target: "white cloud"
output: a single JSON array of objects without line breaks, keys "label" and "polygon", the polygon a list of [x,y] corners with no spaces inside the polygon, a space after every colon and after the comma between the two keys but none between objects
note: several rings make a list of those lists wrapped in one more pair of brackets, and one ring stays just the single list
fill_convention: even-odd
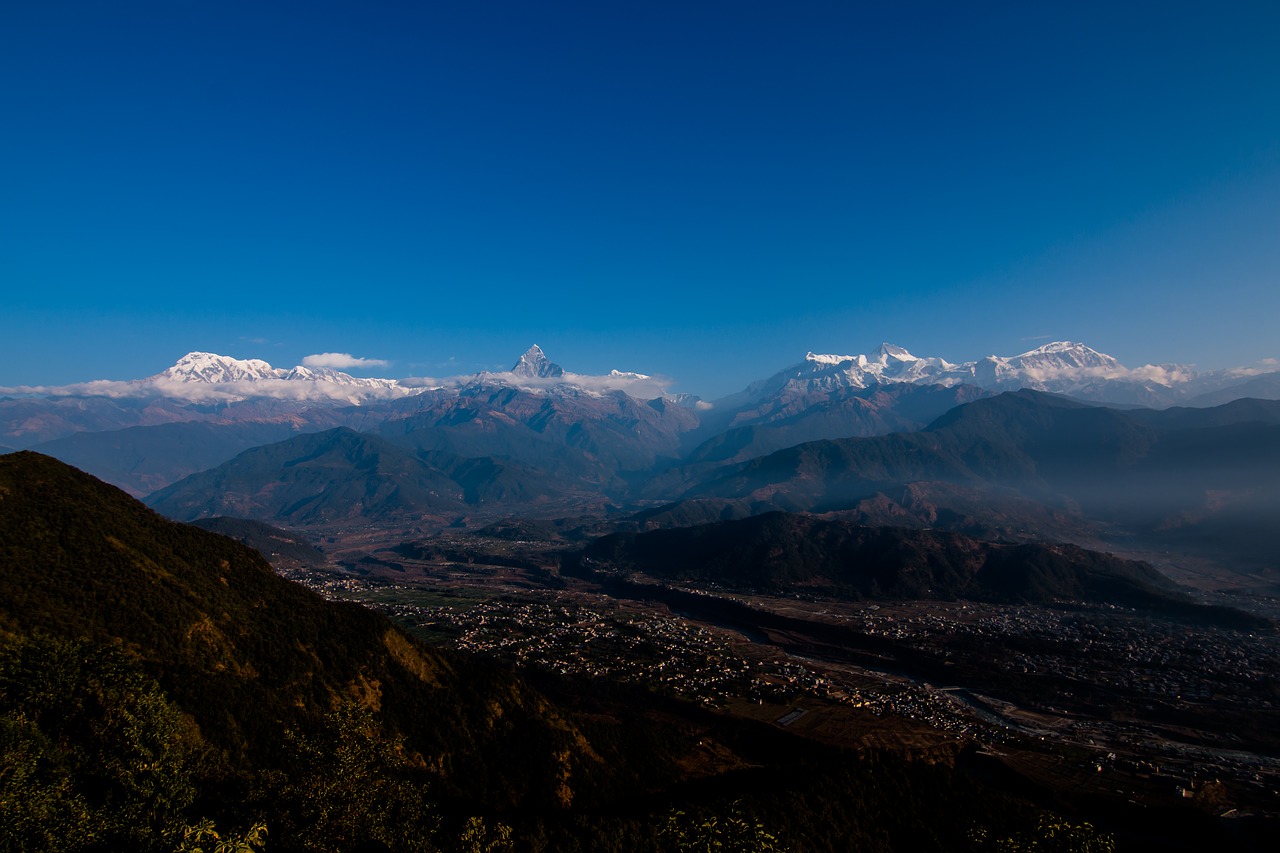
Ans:
[{"label": "white cloud", "polygon": [[462,377],[439,378],[422,376],[409,377],[398,380],[399,385],[406,388],[417,389],[438,389],[447,386],[451,386],[461,384]]},{"label": "white cloud", "polygon": [[310,368],[325,368],[340,369],[363,368],[384,368],[390,366],[390,362],[386,360],[362,358],[356,357],[348,353],[320,353],[306,356],[301,362],[303,366]]},{"label": "white cloud", "polygon": [[93,380],[87,382],[77,383],[61,386],[18,386],[0,387],[0,394],[19,396],[48,396],[52,397],[69,396],[95,396],[117,398],[148,396],[154,394],[135,381]]},{"label": "white cloud", "polygon": [[201,403],[230,402],[252,399],[270,399],[299,402],[337,401],[356,405],[368,401],[393,399],[422,392],[419,388],[402,387],[394,383],[376,386],[340,384],[323,381],[301,381],[281,379],[264,379],[216,382],[188,382],[157,376],[142,380],[124,381],[99,380],[62,386],[32,386],[0,387],[0,395],[53,397],[84,396],[124,399],[167,398]]},{"label": "white cloud", "polygon": [[1129,371],[1129,379],[1136,381],[1149,381],[1168,387],[1193,382],[1197,376],[1194,370],[1188,366],[1168,364],[1156,365],[1148,364]]}]

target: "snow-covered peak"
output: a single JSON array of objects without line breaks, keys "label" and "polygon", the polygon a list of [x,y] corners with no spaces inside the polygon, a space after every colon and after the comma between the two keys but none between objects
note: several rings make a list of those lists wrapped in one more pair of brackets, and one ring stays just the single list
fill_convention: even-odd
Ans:
[{"label": "snow-covered peak", "polygon": [[137,391],[194,400],[240,400],[254,398],[271,398],[298,401],[328,401],[355,404],[365,401],[420,393],[422,389],[403,386],[394,379],[358,378],[331,368],[309,368],[301,365],[290,369],[275,368],[261,359],[243,360],[208,352],[191,352],[163,372],[131,384]]},{"label": "snow-covered peak", "polygon": [[877,351],[877,360],[882,363],[886,363],[891,360],[906,362],[913,362],[919,360],[904,348],[886,342],[881,344]]},{"label": "snow-covered peak", "polygon": [[550,361],[538,345],[534,344],[521,356],[509,372],[515,375],[524,377],[549,378],[562,377],[565,371],[558,365]]},{"label": "snow-covered peak", "polygon": [[171,381],[184,382],[215,383],[281,379],[285,372],[275,369],[265,361],[257,359],[241,360],[217,354],[204,352],[190,352],[157,376]]},{"label": "snow-covered peak", "polygon": [[1128,370],[1116,359],[1080,343],[1059,341],[1011,357],[992,356],[958,365],[936,357],[919,358],[902,347],[883,342],[871,355],[843,355],[807,353],[804,360],[717,403],[717,405],[744,405],[780,394],[820,394],[841,388],[862,389],[876,385],[901,383],[956,385],[964,382],[995,390],[1025,387],[1061,393],[1096,394],[1098,383],[1117,381],[1171,384],[1193,375],[1191,371],[1178,372],[1150,367]]},{"label": "snow-covered peak", "polygon": [[636,381],[643,380],[649,380],[653,378],[650,375],[633,372],[619,371],[613,368],[607,376],[615,379]]},{"label": "snow-covered peak", "polygon": [[309,368],[305,366],[297,366],[283,373],[282,379],[289,381],[299,381],[324,382],[336,385],[373,388],[393,388],[400,387],[400,383],[395,380],[379,378],[359,378],[332,368]]},{"label": "snow-covered peak", "polygon": [[1099,352],[1081,343],[1067,342],[1053,342],[1008,359],[1010,364],[1027,367],[1079,368],[1096,369],[1124,369],[1114,357]]},{"label": "snow-covered peak", "polygon": [[526,351],[509,371],[497,372],[484,371],[469,377],[458,377],[450,382],[460,388],[512,387],[536,395],[593,396],[622,393],[641,400],[669,399],[666,388],[670,380],[641,373],[615,370],[603,375],[580,374],[567,371],[549,360],[541,348],[535,344]]}]

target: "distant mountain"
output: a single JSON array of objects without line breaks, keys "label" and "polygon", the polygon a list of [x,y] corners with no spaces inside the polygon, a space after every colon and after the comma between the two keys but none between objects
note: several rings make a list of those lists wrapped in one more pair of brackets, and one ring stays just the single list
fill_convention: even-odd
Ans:
[{"label": "distant mountain", "polygon": [[474,488],[464,502],[535,499],[536,485],[516,471],[555,472],[543,491],[581,499],[584,512],[607,501],[668,501],[706,479],[708,471],[816,440],[874,436],[920,429],[952,407],[1008,389],[1031,388],[1120,405],[1165,406],[1251,392],[1266,396],[1275,380],[1240,370],[1200,375],[1182,366],[1123,367],[1116,359],[1079,343],[1057,342],[1017,355],[957,364],[884,343],[873,355],[809,355],[800,363],[714,403],[667,391],[668,380],[631,371],[589,376],[565,370],[534,344],[508,370],[444,379],[363,379],[328,368],[277,368],[263,361],[193,351],[153,377],[123,382],[95,381],[57,388],[18,388],[0,400],[0,443],[54,454],[141,496],[227,461],[239,451],[297,434],[341,427],[378,435],[415,452],[442,453],[465,459],[490,459],[504,467],[503,484],[483,499]]},{"label": "distant mountain", "polygon": [[1195,429],[1253,423],[1275,425],[1280,425],[1280,399],[1234,398],[1210,407],[1174,407],[1162,410],[1134,409],[1124,412],[1128,418],[1166,430]]},{"label": "distant mountain", "polygon": [[227,515],[286,525],[313,525],[348,521],[441,524],[491,504],[494,509],[591,502],[593,496],[562,476],[531,470],[510,461],[484,457],[463,459],[444,452],[418,452],[374,435],[338,428],[251,449],[214,468],[186,478],[149,496],[146,500],[156,510],[181,521]]},{"label": "distant mountain", "polygon": [[[1280,509],[1280,425],[1272,422],[1279,403],[1241,403],[1222,411],[1120,412],[1025,390],[958,406],[922,431],[878,437],[811,442],[702,476],[685,497],[736,499],[789,510],[866,510],[877,503],[928,525],[1000,527],[1000,535],[1031,539],[1043,534],[1045,518],[1055,518],[1062,533],[1075,524],[1084,539],[1124,532],[1150,543],[1167,542],[1176,529],[1182,546],[1195,546],[1215,555],[1275,566],[1280,550],[1266,531]],[[1207,532],[1226,519],[1253,532],[1229,542]],[[958,497],[962,506],[947,506]],[[1197,544],[1197,530],[1206,534]]]},{"label": "distant mountain", "polygon": [[189,520],[214,516],[233,516],[280,523],[311,524],[353,519],[408,520],[459,513],[465,506],[463,489],[446,474],[404,449],[379,438],[342,428],[306,435],[245,451],[227,463],[180,481],[148,497],[147,504],[174,519]]},{"label": "distant mountain", "polygon": [[243,450],[294,435],[342,426],[381,434],[408,448],[472,458],[503,458],[504,485],[480,497],[473,465],[470,501],[537,500],[533,490],[514,486],[513,472],[520,468],[555,469],[558,475],[544,478],[543,492],[585,493],[590,504],[603,488],[616,493],[626,487],[625,474],[644,471],[679,452],[680,436],[698,424],[693,406],[663,396],[662,384],[643,374],[614,371],[602,377],[572,374],[553,364],[536,344],[506,373],[488,373],[432,386],[360,379],[328,369],[276,369],[264,361],[235,359],[208,353],[188,353],[172,367],[148,379],[125,383],[90,383],[47,398],[28,396],[0,400],[0,426],[21,443],[61,457],[138,495],[148,494],[191,474],[214,467]]},{"label": "distant mountain", "polygon": [[686,435],[685,442],[702,439],[685,457],[685,464],[736,461],[752,458],[808,441],[878,435],[920,429],[955,406],[990,394],[972,385],[918,385],[901,383],[872,385],[868,387],[842,386],[816,390],[807,384],[797,387],[787,386],[756,405],[722,413],[707,412],[699,429]]},{"label": "distant mountain", "polygon": [[1149,365],[1129,370],[1116,359],[1080,343],[1062,341],[1048,344],[1012,357],[992,356],[956,365],[938,357],[916,357],[904,348],[885,343],[873,355],[837,355],[809,353],[802,362],[745,388],[742,392],[714,402],[718,410],[751,408],[777,396],[831,391],[840,388],[861,388],[902,383],[948,385],[967,384],[994,391],[1030,389],[1073,396],[1087,401],[1163,407],[1239,383],[1230,371],[1201,374],[1184,365]]},{"label": "distant mountain", "polygon": [[690,409],[659,398],[643,401],[621,391],[590,392],[566,384],[543,390],[518,388],[502,383],[479,381],[455,389],[430,392],[401,402],[351,423],[411,448],[430,451],[441,451],[460,457],[490,457],[510,459],[522,465],[556,473],[563,478],[577,480],[592,489],[618,493],[626,488],[628,474],[644,475],[661,460],[677,458],[682,435],[697,425],[697,415]]},{"label": "distant mountain", "polygon": [[319,430],[320,426],[273,420],[222,424],[203,422],[183,422],[96,432],[81,432],[35,445],[31,449],[63,460],[139,497],[146,495],[190,475],[219,465],[247,449],[282,440],[299,433]]},{"label": "distant mountain", "polygon": [[189,420],[208,420],[214,417],[208,410],[192,410],[185,402],[159,398],[120,398],[86,395],[45,397],[29,396],[0,398],[0,433],[6,444],[22,449],[79,432],[107,431],[142,425],[157,425]]},{"label": "distant mountain", "polygon": [[1189,406],[1218,406],[1236,399],[1247,398],[1259,398],[1269,400],[1280,400],[1280,372],[1272,372],[1232,382],[1224,387],[1197,395],[1186,401]]},{"label": "distant mountain", "polygon": [[251,382],[285,379],[287,371],[277,370],[265,361],[257,359],[242,360],[207,352],[191,352],[181,358],[171,367],[153,377],[152,380],[165,380],[181,383],[196,383],[217,384],[247,381]]},{"label": "distant mountain", "polygon": [[534,378],[558,378],[564,376],[564,370],[557,364],[550,361],[540,347],[534,343],[517,361],[510,371],[513,375]]},{"label": "distant mountain", "polygon": [[276,396],[287,399],[333,401],[351,403],[416,393],[416,389],[405,387],[395,380],[372,378],[359,378],[328,368],[315,369],[299,366],[289,369],[274,368],[266,362],[258,359],[241,360],[212,353],[192,352],[161,373],[138,382],[163,394],[194,399],[217,397],[246,398],[258,396]]},{"label": "distant mountain", "polygon": [[[511,371],[440,380],[401,380],[357,378],[331,369],[300,366],[285,370],[256,359],[243,360],[210,353],[192,352],[158,375],[126,382],[96,381],[61,387],[9,389],[20,393],[0,399],[0,437],[10,444],[26,447],[76,434],[183,422],[232,423],[290,423],[298,430],[316,430],[344,425],[369,432],[384,420],[401,419],[419,410],[466,406],[466,400],[487,399],[490,407],[503,394],[554,401],[560,410],[623,408],[626,400],[649,405],[653,413],[674,410],[667,420],[678,420],[677,432],[696,425],[695,402],[686,395],[666,396],[664,381],[641,373],[615,371],[599,376],[570,373],[551,362],[536,344],[520,357]],[[425,395],[431,400],[418,405],[412,400]]]},{"label": "distant mountain", "polygon": [[872,355],[840,355],[808,353],[803,361],[767,378],[753,383],[739,393],[715,402],[716,407],[734,409],[769,399],[781,393],[824,392],[839,388],[861,389],[880,384],[925,382],[929,384],[944,384],[933,381],[957,367],[939,358],[917,358],[903,348],[885,343]]}]

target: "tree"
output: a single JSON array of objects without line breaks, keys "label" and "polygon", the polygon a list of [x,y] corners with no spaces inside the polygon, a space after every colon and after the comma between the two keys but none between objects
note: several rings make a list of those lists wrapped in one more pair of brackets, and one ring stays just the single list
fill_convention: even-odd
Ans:
[{"label": "tree", "polygon": [[775,853],[784,849],[774,835],[767,831],[763,824],[743,812],[741,801],[735,801],[726,812],[699,810],[691,814],[678,810],[671,811],[659,835],[664,848],[682,853]]},{"label": "tree", "polygon": [[969,840],[974,851],[996,851],[1000,853],[1114,853],[1115,847],[1114,837],[1098,830],[1088,823],[1073,824],[1056,814],[1041,814],[1036,830],[994,835],[984,827],[972,827],[969,833]]},{"label": "tree", "polygon": [[267,830],[265,823],[260,822],[253,825],[244,834],[223,834],[218,832],[213,821],[208,818],[193,826],[184,827],[180,844],[174,849],[174,853],[258,853],[265,850]]},{"label": "tree", "polygon": [[156,849],[182,831],[184,811],[196,795],[195,771],[205,753],[197,731],[132,657],[116,647],[36,635],[7,642],[0,649],[0,849],[74,850],[96,845]]},{"label": "tree", "polygon": [[287,733],[286,739],[291,752],[291,767],[279,795],[293,824],[290,840],[311,851],[340,851],[382,848],[409,851],[435,851],[438,819],[421,772],[404,748],[403,738],[388,736],[369,709],[349,700],[328,713],[319,725],[307,731]]}]

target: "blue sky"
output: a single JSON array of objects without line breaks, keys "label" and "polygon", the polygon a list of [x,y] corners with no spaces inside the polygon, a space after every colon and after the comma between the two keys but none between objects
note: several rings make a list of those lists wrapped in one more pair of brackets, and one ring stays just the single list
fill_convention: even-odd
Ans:
[{"label": "blue sky", "polygon": [[0,28],[0,386],[134,378],[160,371],[190,349],[293,365],[311,353],[342,352],[393,363],[376,375],[444,375],[507,366],[533,341],[576,373],[634,370],[671,376],[677,389],[717,397],[815,351],[865,352],[884,340],[955,361],[1016,353],[1053,339],[1081,340],[1132,365],[1176,360],[1216,369],[1280,355],[1280,3],[951,3],[301,2],[45,0],[4,5]]}]

